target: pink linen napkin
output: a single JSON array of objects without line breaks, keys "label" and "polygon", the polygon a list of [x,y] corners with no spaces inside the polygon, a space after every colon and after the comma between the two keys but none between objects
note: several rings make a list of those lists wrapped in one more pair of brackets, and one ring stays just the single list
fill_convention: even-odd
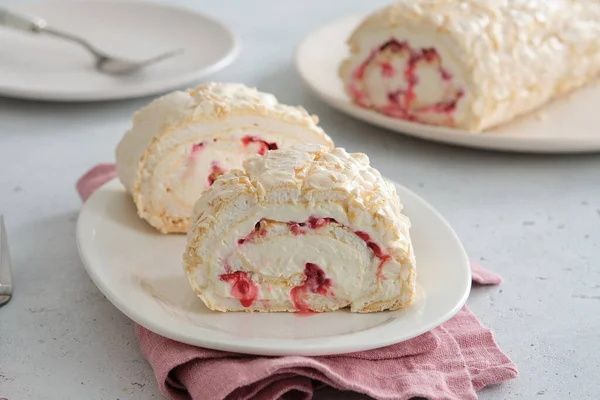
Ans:
[{"label": "pink linen napkin", "polygon": [[[341,390],[362,393],[377,399],[406,400],[417,397],[431,400],[476,399],[477,390],[517,377],[517,368],[499,348],[490,330],[482,326],[473,313],[465,305],[453,318],[441,325],[417,337],[395,345],[368,351],[333,356],[311,357],[292,356],[278,357],[265,357],[224,352],[196,347],[171,340],[156,334],[137,324],[135,328],[141,351],[153,369],[160,389],[167,398],[177,400],[249,399],[256,400],[285,399],[311,399],[314,391],[327,386]],[[93,168],[78,180],[76,188],[84,201],[101,185],[116,176],[113,164],[102,164]],[[473,282],[483,285],[495,285],[501,283],[501,277],[471,262]]]}]

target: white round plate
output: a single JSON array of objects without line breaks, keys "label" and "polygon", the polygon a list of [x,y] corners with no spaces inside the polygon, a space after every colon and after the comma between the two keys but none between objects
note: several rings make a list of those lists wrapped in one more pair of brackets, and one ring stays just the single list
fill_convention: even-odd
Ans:
[{"label": "white round plate", "polygon": [[597,110],[597,106],[600,102],[600,83],[598,82],[549,104],[539,111],[520,118],[512,122],[481,134],[475,134],[456,129],[426,125],[392,118],[354,105],[344,93],[342,82],[338,76],[338,66],[347,54],[346,41],[351,32],[366,15],[361,14],[347,17],[329,24],[309,34],[296,49],[295,60],[297,70],[304,81],[313,92],[332,107],[361,120],[401,133],[429,140],[470,147],[509,151],[562,153],[593,152],[600,150],[600,114]]},{"label": "white round plate", "polygon": [[253,354],[272,355],[320,355],[352,352],[381,347],[409,339],[436,327],[454,315],[465,303],[471,287],[471,276],[468,258],[458,238],[446,221],[427,203],[401,185],[396,185],[407,214],[412,220],[411,234],[417,259],[417,300],[403,311],[357,314],[344,310],[303,317],[290,313],[222,313],[209,310],[191,289],[183,270],[181,259],[185,245],[185,235],[161,235],[137,216],[133,203],[116,178],[97,190],[85,203],[78,219],[77,236],[79,251],[90,277],[102,292],[116,307],[133,320],[154,332],[177,341],[213,349]]},{"label": "white round plate", "polygon": [[91,101],[139,97],[168,91],[183,86],[229,65],[236,57],[239,45],[235,35],[219,21],[197,12],[164,4],[139,1],[94,0],[80,1],[50,0],[45,2],[20,4],[10,8],[18,12],[44,17],[52,27],[82,36],[99,48],[109,54],[134,60],[144,60],[169,51],[183,49],[182,54],[144,68],[140,72],[130,76],[118,77],[103,74],[94,70],[94,58],[79,45],[45,35],[37,35],[0,26],[0,95],[40,100],[77,101]]}]

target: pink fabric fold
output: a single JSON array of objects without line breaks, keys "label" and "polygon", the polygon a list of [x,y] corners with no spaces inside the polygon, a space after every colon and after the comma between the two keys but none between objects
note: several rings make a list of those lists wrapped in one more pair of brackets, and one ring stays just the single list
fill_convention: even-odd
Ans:
[{"label": "pink fabric fold", "polygon": [[502,278],[497,274],[491,271],[486,270],[478,264],[473,261],[470,261],[471,270],[472,274],[472,278],[473,282],[482,285],[497,285],[502,283]]},{"label": "pink fabric fold", "polygon": [[[154,333],[137,324],[135,328],[142,353],[152,367],[160,390],[168,399],[181,400],[229,399],[234,400],[311,399],[315,391],[326,386],[345,391],[354,391],[379,399],[400,400],[418,398],[433,400],[476,399],[478,390],[516,377],[518,372],[516,367],[497,345],[491,331],[482,325],[465,305],[453,318],[441,325],[413,339],[394,345],[368,351],[333,356],[311,357],[294,356],[266,357],[231,353],[196,347],[171,340]],[[77,190],[84,201],[99,187],[116,176],[113,164],[100,164],[89,171],[76,183]],[[471,262],[473,282],[483,285],[498,285],[502,277]]]}]

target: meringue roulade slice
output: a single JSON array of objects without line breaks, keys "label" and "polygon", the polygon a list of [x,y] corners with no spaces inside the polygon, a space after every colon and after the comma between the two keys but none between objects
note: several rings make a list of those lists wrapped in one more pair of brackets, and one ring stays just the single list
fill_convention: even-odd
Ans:
[{"label": "meringue roulade slice", "polygon": [[373,312],[398,309],[411,304],[415,291],[415,258],[409,234],[410,221],[402,212],[402,207],[394,186],[386,182],[376,170],[370,167],[368,157],[363,153],[349,154],[341,147],[330,150],[322,146],[296,146],[249,158],[244,165],[245,169],[231,171],[218,178],[196,203],[183,258],[186,272],[193,289],[210,309],[219,311],[308,312],[323,312],[348,307],[354,312]]},{"label": "meringue roulade slice", "polygon": [[354,103],[395,118],[427,124],[454,127],[477,133],[504,123],[538,108],[555,98],[595,80],[600,73],[600,2],[596,0],[511,0],[397,0],[392,4],[369,15],[352,33],[347,42],[351,53],[341,64],[339,71],[346,93]]},{"label": "meringue roulade slice", "polygon": [[117,172],[121,181],[134,200],[139,216],[163,233],[187,232],[189,221],[195,202],[204,190],[211,185],[219,175],[231,169],[240,168],[244,160],[254,154],[262,155],[271,150],[287,147],[294,144],[313,143],[331,148],[333,144],[331,140],[317,124],[318,118],[310,115],[302,108],[280,104],[274,96],[240,84],[220,83],[208,83],[186,91],[174,91],[155,100],[134,115],[131,129],[124,135],[116,150]]}]

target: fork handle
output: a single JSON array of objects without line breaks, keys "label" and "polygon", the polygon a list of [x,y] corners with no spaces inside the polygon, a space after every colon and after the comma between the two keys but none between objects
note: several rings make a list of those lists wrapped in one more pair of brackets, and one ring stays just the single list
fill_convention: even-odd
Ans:
[{"label": "fork handle", "polygon": [[12,28],[27,31],[33,33],[38,33],[42,32],[47,25],[47,22],[43,19],[39,17],[22,15],[9,10],[8,9],[0,8],[0,25],[6,26]]},{"label": "fork handle", "polygon": [[103,55],[99,53],[85,40],[75,35],[49,27],[47,21],[42,18],[33,16],[28,16],[16,13],[7,9],[0,7],[0,26],[4,26],[25,31],[32,33],[42,33],[77,43],[83,46],[97,58],[103,57]]},{"label": "fork handle", "polygon": [[[8,247],[8,243],[5,225],[4,222],[4,217],[0,214],[0,296],[11,296],[13,287],[12,288],[11,269],[11,261]],[[1,298],[0,303],[4,303]]]}]

